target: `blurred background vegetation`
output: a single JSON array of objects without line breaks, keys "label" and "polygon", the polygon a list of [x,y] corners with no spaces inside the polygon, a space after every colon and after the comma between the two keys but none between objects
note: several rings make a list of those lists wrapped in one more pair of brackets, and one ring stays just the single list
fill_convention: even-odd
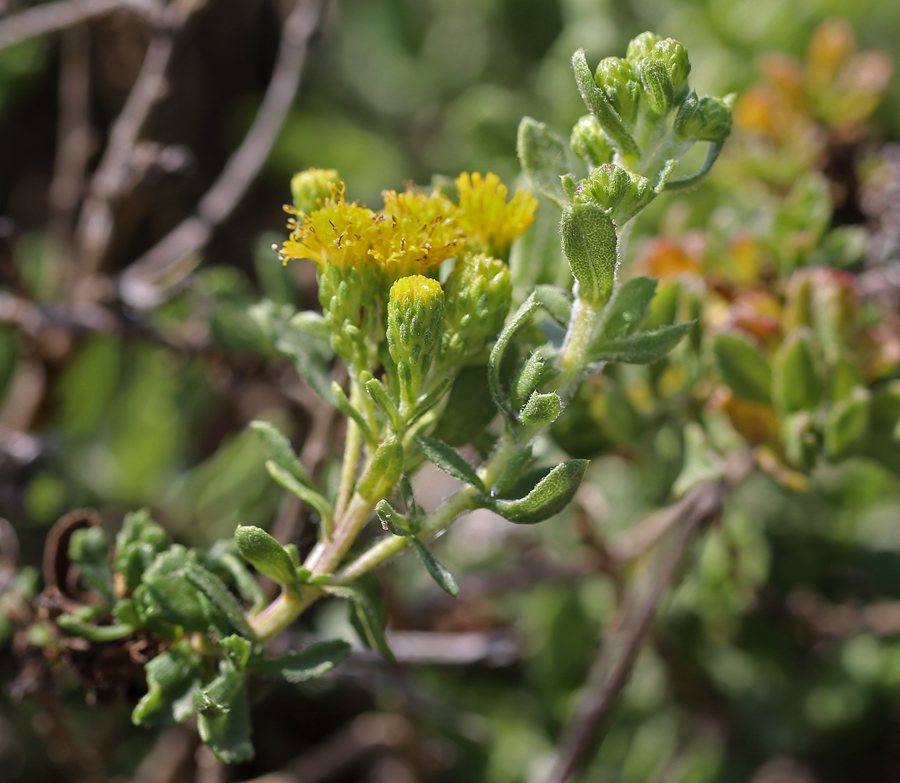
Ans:
[{"label": "blurred background vegetation", "polygon": [[[117,298],[114,286],[88,298],[108,320],[78,310],[71,243],[80,197],[56,196],[66,69],[80,57],[87,74],[87,173],[94,169],[141,66],[150,34],[145,19],[121,10],[73,29],[0,49],[0,416],[0,511],[18,538],[18,564],[39,567],[48,526],[69,509],[94,506],[113,531],[126,511],[146,506],[181,542],[208,547],[242,523],[289,531],[302,548],[313,540],[264,469],[262,451],[246,423],[262,417],[277,423],[325,478],[338,433],[247,312],[262,297],[299,307],[316,307],[313,272],[300,263],[282,269],[271,246],[283,238],[290,176],[308,166],[339,169],[351,197],[378,207],[381,190],[463,171],[490,171],[521,185],[514,137],[522,115],[534,116],[564,134],[584,111],[570,72],[570,53],[584,47],[591,63],[623,51],[629,39],[647,28],[686,44],[698,93],[739,93],[738,126],[712,179],[688,195],[662,198],[640,220],[630,249],[636,269],[663,278],[698,272],[759,293],[800,267],[829,264],[854,274],[863,298],[858,317],[867,330],[886,318],[870,377],[896,384],[900,241],[900,79],[887,80],[899,64],[900,4],[879,0],[617,0],[343,0],[327,4],[307,58],[303,82],[259,178],[202,251],[202,262],[165,303],[139,311]],[[361,655],[323,685],[258,691],[254,719],[257,760],[237,770],[214,769],[187,735],[152,736],[127,721],[135,689],[98,706],[66,671],[55,670],[60,700],[40,694],[17,702],[22,661],[8,643],[0,653],[0,765],[8,782],[77,779],[77,746],[96,747],[117,779],[246,780],[319,748],[346,755],[348,765],[321,780],[517,782],[532,779],[555,744],[629,571],[603,567],[604,544],[667,501],[683,461],[683,411],[653,378],[655,403],[640,407],[648,376],[626,374],[600,384],[555,432],[559,445],[593,458],[589,486],[573,510],[538,530],[501,527],[484,514],[462,521],[437,546],[461,581],[463,600],[452,603],[404,561],[380,576],[394,630],[476,633],[503,649],[448,665],[421,663],[389,668]],[[604,782],[886,783],[900,779],[900,448],[890,432],[896,394],[885,403],[883,443],[802,476],[781,465],[755,475],[731,498],[722,522],[704,536],[639,660],[612,729],[585,780]],[[273,69],[286,2],[208,0],[185,21],[175,41],[166,94],[151,112],[142,136],[165,150],[116,204],[116,222],[93,279],[106,286],[192,212],[250,126]],[[848,21],[861,49],[886,52],[799,109],[789,104],[797,69],[770,52],[803,60],[815,29],[834,16]],[[351,634],[345,620],[326,603],[307,622],[307,632]],[[160,746],[183,756],[169,778],[153,777],[141,760]],[[347,728],[376,716],[395,722],[376,726],[385,739],[359,750]],[[719,408],[745,438],[750,426],[726,399]],[[699,297],[713,315],[741,297]],[[28,4],[6,0],[0,8],[13,15]],[[534,282],[523,252],[518,277]]]}]

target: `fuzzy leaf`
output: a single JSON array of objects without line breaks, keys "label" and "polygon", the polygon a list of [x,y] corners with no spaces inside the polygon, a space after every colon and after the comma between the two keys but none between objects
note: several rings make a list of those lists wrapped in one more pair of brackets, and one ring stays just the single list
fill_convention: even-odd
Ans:
[{"label": "fuzzy leaf", "polygon": [[535,287],[534,291],[539,302],[556,323],[565,328],[570,322],[573,297],[571,292],[554,285],[542,284]]},{"label": "fuzzy leaf", "polygon": [[634,364],[651,364],[660,360],[674,348],[694,325],[694,321],[663,327],[655,331],[641,332],[615,339],[596,341],[591,347],[591,361],[615,361]]},{"label": "fuzzy leaf", "polygon": [[531,294],[512,317],[507,322],[497,339],[489,360],[488,377],[491,393],[495,403],[509,419],[515,420],[515,413],[510,404],[509,395],[502,385],[500,379],[502,362],[505,351],[516,332],[528,322],[539,306],[539,302],[535,294]]},{"label": "fuzzy leaf", "polygon": [[762,403],[769,403],[771,398],[772,374],[768,364],[758,349],[745,339],[731,334],[718,334],[713,343],[713,350],[724,381],[738,397]]},{"label": "fuzzy leaf", "polygon": [[197,725],[201,739],[208,745],[216,757],[226,763],[236,763],[250,760],[255,754],[250,738],[251,728],[249,717],[249,704],[243,674],[233,667],[223,665],[221,673],[205,688],[195,694],[194,703],[197,714]]},{"label": "fuzzy leaf", "polygon": [[371,459],[368,467],[359,480],[356,491],[363,497],[373,501],[381,498],[389,494],[402,475],[404,456],[404,450],[400,440],[393,436],[389,436],[381,444]]},{"label": "fuzzy leaf", "polygon": [[399,433],[403,431],[403,422],[397,409],[380,380],[373,378],[365,383],[366,391],[370,397],[379,407],[385,415],[391,426],[395,432]]},{"label": "fuzzy leaf", "polygon": [[455,379],[446,403],[436,426],[432,431],[432,436],[455,448],[470,443],[483,433],[496,415],[497,411],[488,381],[488,369],[486,365],[474,365],[462,369]]},{"label": "fuzzy leaf", "polygon": [[657,281],[644,277],[630,278],[618,288],[604,310],[601,334],[604,339],[610,340],[624,337],[632,333],[646,314],[656,291]]},{"label": "fuzzy leaf", "polygon": [[454,450],[440,441],[419,435],[415,440],[427,458],[440,469],[450,475],[475,487],[484,494],[488,493],[485,486],[473,468]]},{"label": "fuzzy leaf", "polygon": [[250,563],[259,571],[272,579],[279,584],[291,590],[297,590],[297,579],[295,569],[290,557],[283,546],[274,538],[259,527],[251,526],[237,526],[234,536],[242,557]]},{"label": "fuzzy leaf", "polygon": [[560,512],[572,499],[580,484],[588,464],[588,460],[571,460],[555,466],[524,498],[516,500],[497,500],[491,505],[492,509],[508,520],[520,524],[534,524],[545,520]]},{"label": "fuzzy leaf", "polygon": [[301,682],[321,677],[342,662],[351,652],[351,645],[342,640],[330,640],[313,644],[300,651],[292,652],[271,659],[257,659],[250,662],[249,668],[267,675],[281,678],[290,682]]},{"label": "fuzzy leaf", "polygon": [[376,504],[375,511],[384,529],[388,531],[393,535],[401,537],[410,537],[412,534],[409,528],[409,520],[405,517],[397,512],[386,500],[381,500]]},{"label": "fuzzy leaf", "polygon": [[388,644],[384,634],[383,621],[373,602],[363,591],[344,586],[326,587],[325,590],[331,594],[351,601],[353,606],[358,626],[361,631],[362,640],[370,647],[377,650],[389,661],[396,662],[396,659]]},{"label": "fuzzy leaf", "polygon": [[417,554],[428,572],[441,589],[454,597],[458,597],[459,591],[458,585],[450,571],[441,563],[435,557],[422,543],[419,539],[414,537],[412,540]]},{"label": "fuzzy leaf", "polygon": [[541,348],[536,348],[529,356],[519,371],[511,390],[511,401],[515,410],[520,411],[527,403],[543,379],[546,365]]},{"label": "fuzzy leaf", "polygon": [[373,446],[378,442],[362,415],[350,402],[340,385],[335,380],[332,384],[332,393],[337,410],[349,418],[353,419],[360,429],[368,444]]},{"label": "fuzzy leaf", "polygon": [[169,548],[171,541],[162,527],[153,522],[147,509],[143,509],[126,515],[122,527],[117,535],[114,559],[114,569],[123,576],[127,590],[132,593],[140,584],[143,574],[152,564],[159,553]]},{"label": "fuzzy leaf", "polygon": [[267,458],[292,475],[299,481],[312,488],[313,483],[311,478],[294,451],[288,439],[270,423],[262,420],[255,420],[249,425],[261,440]]},{"label": "fuzzy leaf", "polygon": [[525,116],[519,124],[517,143],[517,152],[523,170],[539,192],[562,208],[569,201],[561,183],[561,177],[568,173],[565,146],[561,138],[551,131],[545,124]]},{"label": "fuzzy leaf", "polygon": [[587,63],[584,51],[579,49],[573,56],[572,64],[579,90],[588,109],[596,118],[613,143],[623,152],[634,154],[639,152],[635,141],[627,131],[620,117],[610,104],[602,90],[598,87],[590,68]]},{"label": "fuzzy leaf", "polygon": [[596,307],[606,303],[613,289],[617,264],[617,238],[614,223],[599,205],[591,203],[576,203],[564,209],[560,224],[560,230],[564,252],[572,272],[578,283],[578,297]]},{"label": "fuzzy leaf", "polygon": [[543,394],[534,391],[520,414],[521,423],[531,426],[543,426],[551,423],[558,418],[562,410],[561,398],[554,392]]},{"label": "fuzzy leaf", "polygon": [[333,509],[330,503],[316,491],[300,482],[292,475],[274,462],[270,460],[266,462],[266,468],[272,478],[284,488],[289,491],[315,510],[322,521],[326,531],[330,530],[333,517]]},{"label": "fuzzy leaf", "polygon": [[186,643],[171,648],[156,656],[145,665],[148,690],[132,712],[132,722],[136,725],[167,725],[186,721],[194,712],[194,695],[202,686],[202,662],[200,656],[192,651]]}]

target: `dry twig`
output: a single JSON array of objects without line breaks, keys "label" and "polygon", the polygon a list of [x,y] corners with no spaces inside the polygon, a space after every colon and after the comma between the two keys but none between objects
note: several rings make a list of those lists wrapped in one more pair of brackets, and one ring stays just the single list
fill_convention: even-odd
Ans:
[{"label": "dry twig", "polygon": [[364,713],[319,745],[288,763],[283,770],[256,778],[246,783],[323,783],[349,768],[371,753],[384,749],[398,749],[406,746],[413,740],[414,728],[407,719],[399,715],[382,713]]},{"label": "dry twig", "polygon": [[543,783],[569,783],[583,770],[593,757],[603,738],[606,724],[625,685],[660,602],[674,579],[686,549],[696,532],[706,523],[720,514],[724,499],[725,483],[700,485],[671,509],[670,533],[644,576],[626,590],[621,611],[621,619],[615,628],[608,630],[593,664],[573,717],[563,733],[556,757]]},{"label": "dry twig", "polygon": [[[82,211],[76,235],[78,250],[78,278],[82,280],[97,271],[111,240],[115,219],[115,204],[135,182],[135,172],[131,161],[141,131],[151,110],[165,90],[165,75],[174,47],[175,31],[186,18],[171,7],[158,26],[147,49],[141,69],[122,110],[111,129],[106,150],[92,178]],[[197,4],[191,4],[188,11],[192,10]]]},{"label": "dry twig", "polygon": [[127,10],[138,13],[152,20],[158,19],[161,9],[157,0],[61,0],[58,2],[43,4],[0,20],[0,49],[30,38],[57,32],[118,10]]},{"label": "dry twig", "polygon": [[127,269],[119,278],[119,292],[123,301],[138,309],[148,309],[161,303],[199,263],[198,253],[208,241],[214,229],[229,217],[262,167],[281,128],[299,86],[302,67],[306,58],[309,40],[317,28],[323,0],[298,0],[283,26],[277,61],[262,104],[246,137],[227,163],[223,171],[200,201],[194,214],[187,218]]}]

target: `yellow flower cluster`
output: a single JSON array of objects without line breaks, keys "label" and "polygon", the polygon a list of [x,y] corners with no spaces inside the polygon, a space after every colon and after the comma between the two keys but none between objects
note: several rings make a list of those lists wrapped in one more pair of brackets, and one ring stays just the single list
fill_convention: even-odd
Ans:
[{"label": "yellow flower cluster", "polygon": [[309,258],[322,267],[329,265],[344,273],[348,267],[368,268],[381,273],[388,282],[413,274],[433,275],[443,261],[469,250],[505,256],[512,242],[527,229],[533,219],[537,201],[531,194],[520,189],[508,203],[508,190],[494,174],[485,175],[464,173],[456,181],[460,204],[455,204],[438,190],[428,194],[411,187],[404,192],[386,191],[384,208],[377,212],[343,199],[343,185],[334,188],[321,207],[307,214],[297,213],[301,219],[292,219],[288,226],[293,230],[282,251],[283,260]]},{"label": "yellow flower cluster", "polygon": [[487,253],[497,257],[505,257],[513,241],[525,231],[533,221],[538,202],[529,192],[519,189],[507,204],[508,189],[495,174],[489,173],[484,177],[476,172],[470,175],[464,172],[457,178],[456,183],[459,194],[459,227],[472,240],[479,244],[474,250]]}]

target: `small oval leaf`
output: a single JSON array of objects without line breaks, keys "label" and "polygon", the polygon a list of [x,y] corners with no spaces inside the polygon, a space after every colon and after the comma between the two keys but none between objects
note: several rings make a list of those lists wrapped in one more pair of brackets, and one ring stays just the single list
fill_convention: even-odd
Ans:
[{"label": "small oval leaf", "polygon": [[560,512],[572,499],[580,484],[589,460],[571,460],[558,465],[548,474],[523,498],[511,501],[501,500],[495,501],[491,508],[508,520],[520,524],[534,524],[545,520]]},{"label": "small oval leaf", "polygon": [[440,441],[419,435],[415,440],[427,458],[440,469],[450,475],[475,487],[481,492],[486,494],[486,489],[482,481],[473,468],[453,449]]}]

